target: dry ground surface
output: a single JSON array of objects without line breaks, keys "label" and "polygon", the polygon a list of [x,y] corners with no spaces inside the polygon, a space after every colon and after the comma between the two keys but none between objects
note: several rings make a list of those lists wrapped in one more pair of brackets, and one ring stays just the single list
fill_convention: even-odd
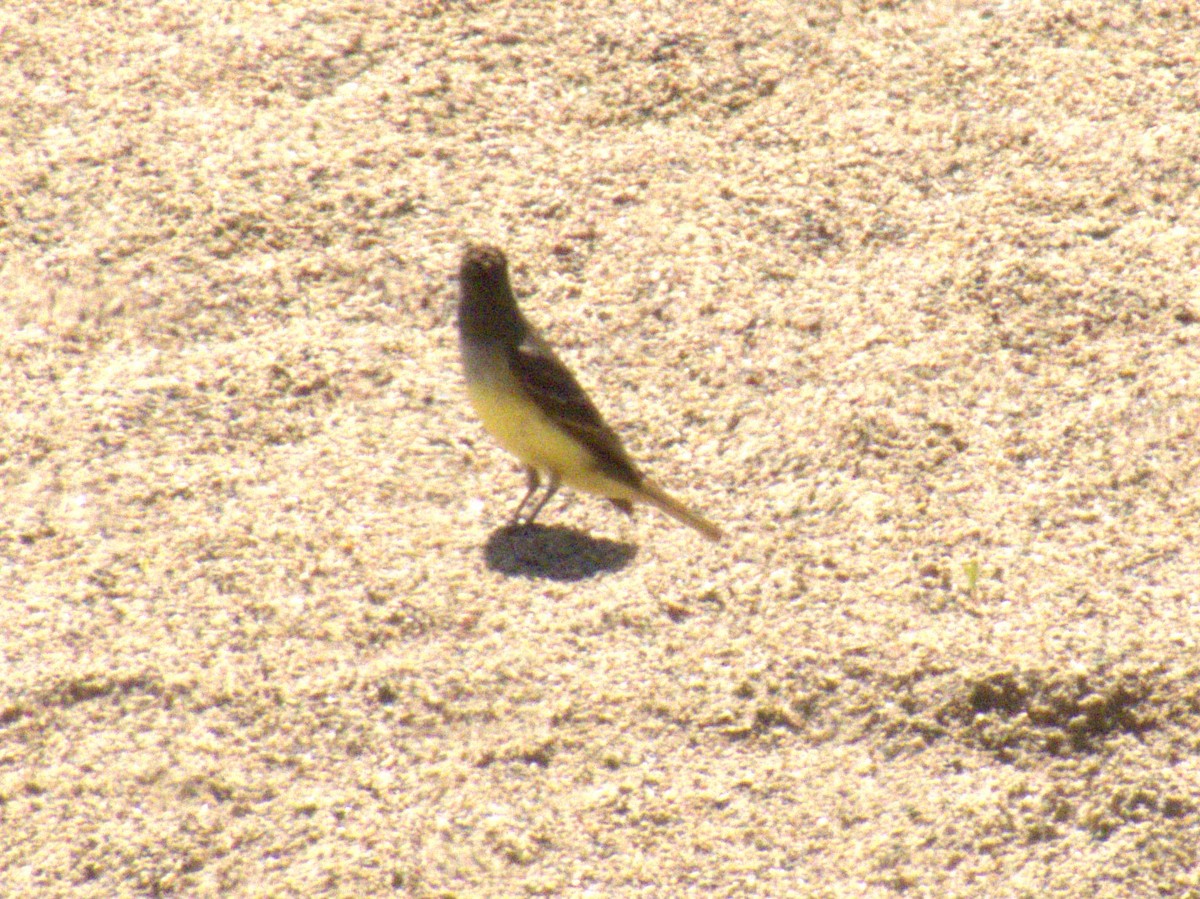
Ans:
[{"label": "dry ground surface", "polygon": [[[0,8],[0,888],[3,896],[675,896],[1200,897],[1200,196],[1200,15],[1194,2],[524,3],[206,2],[88,3],[17,0]],[[510,252],[517,292],[650,473],[730,531],[716,547],[651,510],[628,519],[597,499],[565,493],[535,529],[503,527],[524,485],[516,464],[486,438],[465,403],[453,326],[454,268],[464,240],[495,240]]]}]

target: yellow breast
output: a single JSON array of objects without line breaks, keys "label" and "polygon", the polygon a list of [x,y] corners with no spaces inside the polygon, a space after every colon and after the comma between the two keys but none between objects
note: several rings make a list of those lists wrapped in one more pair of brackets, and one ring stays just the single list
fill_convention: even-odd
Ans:
[{"label": "yellow breast", "polygon": [[535,468],[544,474],[556,473],[564,483],[577,489],[613,498],[635,499],[641,496],[627,485],[613,479],[600,471],[588,449],[552,423],[535,404],[520,393],[516,383],[476,378],[468,386],[470,400],[486,429],[501,445],[527,465]]}]

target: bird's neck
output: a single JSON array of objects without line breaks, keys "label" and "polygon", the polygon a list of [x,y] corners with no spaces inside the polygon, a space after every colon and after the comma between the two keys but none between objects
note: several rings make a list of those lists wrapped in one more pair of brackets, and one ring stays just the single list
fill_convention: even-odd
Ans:
[{"label": "bird's neck", "polygon": [[526,335],[528,327],[514,303],[497,302],[494,297],[467,295],[461,301],[459,311],[459,329],[463,338],[478,341],[492,341],[509,345],[520,343]]}]

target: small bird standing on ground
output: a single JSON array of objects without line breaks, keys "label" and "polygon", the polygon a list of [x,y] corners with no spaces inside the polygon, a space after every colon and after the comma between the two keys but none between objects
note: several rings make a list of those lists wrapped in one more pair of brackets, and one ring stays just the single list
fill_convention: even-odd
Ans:
[{"label": "small bird standing on ground", "polygon": [[620,441],[568,369],[520,312],[509,282],[506,259],[500,248],[484,245],[468,245],[463,254],[460,267],[459,337],[469,396],[486,429],[524,465],[529,489],[514,512],[514,523],[539,488],[543,474],[548,478],[548,489],[524,520],[530,524],[562,484],[605,497],[627,514],[632,512],[634,502],[647,502],[714,541],[722,538],[721,529],[673,498],[637,469]]}]

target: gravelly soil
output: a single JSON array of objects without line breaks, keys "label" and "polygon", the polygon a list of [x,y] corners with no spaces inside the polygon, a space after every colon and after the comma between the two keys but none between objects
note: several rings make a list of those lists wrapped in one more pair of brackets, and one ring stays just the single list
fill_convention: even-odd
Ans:
[{"label": "gravelly soil", "polygon": [[[18,896],[636,895],[1038,897],[1200,896],[1200,116],[1200,16],[1184,2],[807,3],[393,3],[85,4],[16,0],[0,12],[0,895]],[[503,526],[524,485],[517,465],[487,439],[465,403],[452,324],[455,261],[465,240],[496,241],[509,252],[517,292],[649,473],[729,530],[718,547],[650,510],[630,521],[598,499],[565,493],[532,529]]]}]

